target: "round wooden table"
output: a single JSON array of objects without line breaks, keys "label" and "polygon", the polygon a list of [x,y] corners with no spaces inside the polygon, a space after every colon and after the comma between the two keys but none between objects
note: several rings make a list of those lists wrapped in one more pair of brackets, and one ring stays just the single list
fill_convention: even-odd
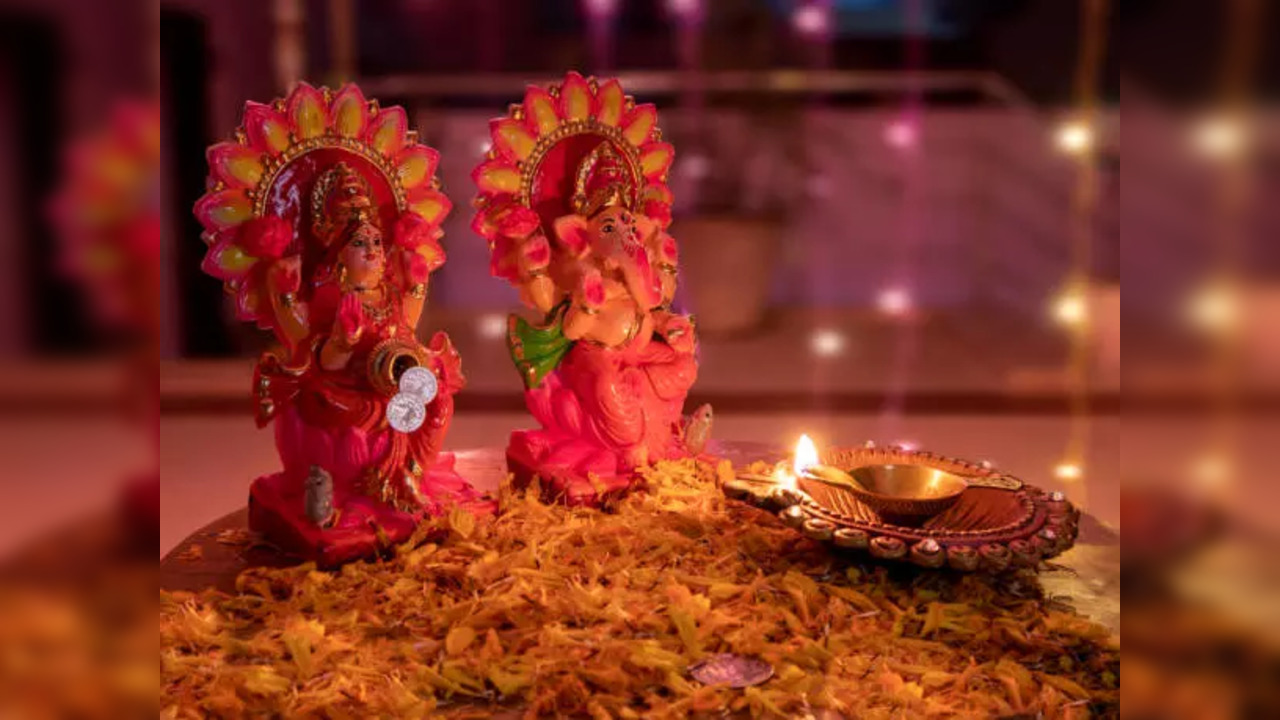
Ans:
[{"label": "round wooden table", "polygon": [[[253,538],[248,529],[248,510],[242,508],[211,522],[188,536],[162,559],[160,565],[160,589],[171,591],[197,591],[213,589],[234,593],[237,575],[251,567],[279,567],[297,564],[297,560]],[[1051,561],[1039,575],[1046,594],[1069,599],[1078,612],[1118,633],[1120,621],[1120,548],[1118,535],[1091,516],[1082,514],[1078,538],[1074,547]],[[500,448],[487,448],[457,452],[457,470],[482,491],[493,491],[506,476],[505,455]],[[776,447],[755,443],[722,442],[715,447],[717,454],[741,466],[756,460],[774,461],[786,455]]]}]

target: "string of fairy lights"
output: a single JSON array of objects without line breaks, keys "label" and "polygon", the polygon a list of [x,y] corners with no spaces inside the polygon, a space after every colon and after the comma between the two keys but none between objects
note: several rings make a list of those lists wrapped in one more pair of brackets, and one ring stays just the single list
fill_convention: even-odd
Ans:
[{"label": "string of fairy lights", "polygon": [[1242,251],[1245,237],[1244,220],[1250,198],[1251,175],[1247,161],[1250,90],[1258,56],[1264,3],[1259,0],[1233,0],[1229,6],[1226,50],[1218,88],[1218,109],[1198,126],[1192,138],[1198,151],[1216,162],[1217,175],[1213,234],[1214,266],[1204,290],[1195,296],[1191,305],[1192,318],[1199,321],[1214,339],[1212,386],[1216,394],[1209,449],[1193,466],[1194,478],[1207,490],[1223,490],[1232,480],[1238,443],[1236,421],[1239,393],[1238,374],[1242,335],[1240,325],[1242,287],[1239,280]]},{"label": "string of fairy lights", "polygon": [[[1186,309],[1189,321],[1207,333],[1214,343],[1212,381],[1214,425],[1208,450],[1190,464],[1191,479],[1206,486],[1225,486],[1234,470],[1242,293],[1238,279],[1244,215],[1249,196],[1250,173],[1245,159],[1249,136],[1249,91],[1258,53],[1263,4],[1258,0],[1232,0],[1228,5],[1226,50],[1218,92],[1217,110],[1194,125],[1188,139],[1191,150],[1217,165],[1212,271],[1201,289],[1191,295]],[[1073,116],[1057,128],[1054,141],[1059,150],[1078,160],[1072,206],[1072,263],[1064,288],[1053,304],[1052,316],[1070,332],[1069,388],[1072,415],[1064,456],[1053,472],[1059,480],[1080,485],[1074,491],[1082,506],[1085,502],[1084,457],[1089,431],[1090,294],[1089,267],[1093,239],[1091,230],[1097,203],[1097,138],[1099,126],[1097,92],[1105,35],[1108,0],[1085,0],[1082,4],[1081,47],[1076,76],[1076,106]]]},{"label": "string of fairy lights", "polygon": [[1094,219],[1098,201],[1098,174],[1096,129],[1099,125],[1098,96],[1106,39],[1108,0],[1084,0],[1082,4],[1080,46],[1074,80],[1075,107],[1072,118],[1057,131],[1057,145],[1077,160],[1071,206],[1069,270],[1062,293],[1055,305],[1054,315],[1069,332],[1067,390],[1069,397],[1070,415],[1065,449],[1061,460],[1054,468],[1054,477],[1072,486],[1073,499],[1081,506],[1087,506],[1087,486],[1082,482],[1090,429],[1091,353],[1091,319],[1087,310],[1090,293]]}]

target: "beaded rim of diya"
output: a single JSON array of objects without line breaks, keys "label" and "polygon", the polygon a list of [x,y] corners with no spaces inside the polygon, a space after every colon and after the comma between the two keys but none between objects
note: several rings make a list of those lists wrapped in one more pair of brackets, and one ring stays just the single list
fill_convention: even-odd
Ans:
[{"label": "beaded rim of diya", "polygon": [[861,448],[829,448],[819,455],[821,465],[845,470],[867,466],[914,465],[960,476],[967,485],[955,506],[943,509],[921,524],[900,524],[895,517],[876,512],[852,492],[806,476],[801,465],[799,475],[780,463],[771,475],[742,474],[725,484],[726,495],[778,513],[780,519],[809,538],[843,550],[864,552],[879,560],[902,561],[928,568],[948,567],[954,570],[996,572],[1013,567],[1037,567],[1040,561],[1056,556],[1073,546],[1078,531],[1079,511],[1059,492],[1049,493],[989,465],[896,446],[878,447],[869,443]]}]

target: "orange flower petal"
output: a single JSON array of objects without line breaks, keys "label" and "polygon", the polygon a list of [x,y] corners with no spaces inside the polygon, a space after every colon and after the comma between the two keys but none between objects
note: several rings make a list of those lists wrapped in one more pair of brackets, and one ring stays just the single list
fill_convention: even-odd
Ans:
[{"label": "orange flower petal", "polygon": [[575,72],[569,72],[561,88],[560,97],[562,117],[569,120],[585,119],[591,114],[593,102],[592,94],[588,85],[581,75]]},{"label": "orange flower petal", "polygon": [[250,145],[259,150],[274,155],[279,153],[289,146],[290,138],[288,124],[284,117],[269,106],[250,101],[246,103],[244,115],[244,129]]},{"label": "orange flower petal", "polygon": [[472,178],[482,193],[492,193],[513,194],[519,191],[521,180],[520,173],[504,161],[500,160],[493,160],[482,164],[473,171]]},{"label": "orange flower petal", "polygon": [[287,102],[287,112],[297,137],[304,139],[319,137],[326,131],[328,123],[328,113],[322,92],[302,81],[291,93]]},{"label": "orange flower petal", "polygon": [[252,215],[252,206],[245,191],[241,189],[233,189],[215,193],[206,194],[196,204],[194,210],[196,216],[207,230],[217,230],[241,224]]},{"label": "orange flower petal", "polygon": [[616,126],[622,118],[625,105],[625,96],[620,83],[617,79],[611,79],[598,87],[597,97],[597,117],[601,123],[610,126]]},{"label": "orange flower petal", "polygon": [[643,175],[648,179],[662,179],[665,175],[671,164],[674,157],[674,148],[669,143],[651,143],[641,148],[640,165]]},{"label": "orange flower petal", "polygon": [[656,124],[656,108],[651,104],[643,104],[635,107],[626,117],[623,121],[623,135],[631,144],[640,147],[648,141]]},{"label": "orange flower petal", "polygon": [[538,87],[530,86],[527,91],[523,104],[527,123],[530,128],[540,136],[548,134],[558,126],[560,121],[555,100],[546,90]]},{"label": "orange flower petal", "polygon": [[368,123],[369,115],[369,110],[367,102],[361,90],[354,84],[348,82],[334,97],[331,109],[331,118],[334,131],[342,137],[356,138],[362,135]]},{"label": "orange flower petal", "polygon": [[509,118],[501,118],[490,121],[490,130],[495,150],[513,160],[522,161],[530,155],[536,143],[535,139],[523,123]]},{"label": "orange flower petal", "polygon": [[408,128],[407,116],[403,108],[397,106],[383,109],[373,120],[366,132],[366,138],[375,149],[384,156],[390,157],[399,151],[404,145]]},{"label": "orange flower petal", "polygon": [[423,258],[429,272],[433,272],[444,264],[446,260],[443,250],[436,243],[425,243],[418,247],[414,252]]},{"label": "orange flower petal", "polygon": [[252,148],[232,142],[223,142],[210,147],[206,154],[208,164],[215,178],[230,187],[251,187],[257,184],[261,177],[263,170],[260,152]]},{"label": "orange flower petal", "polygon": [[408,199],[408,209],[418,214],[427,222],[433,225],[437,225],[443,221],[452,208],[451,203],[443,193],[428,187],[414,193],[410,193]]},{"label": "orange flower petal", "polygon": [[249,255],[237,244],[226,242],[210,248],[203,263],[203,268],[207,273],[216,278],[227,281],[245,276],[259,259]]},{"label": "orange flower petal", "polygon": [[488,238],[496,233],[496,224],[502,208],[490,208],[479,210],[473,215],[470,226],[471,230],[481,237]]},{"label": "orange flower petal", "polygon": [[403,187],[407,189],[412,189],[430,181],[435,172],[438,165],[439,155],[437,151],[427,146],[415,144],[404,150],[398,155],[396,161],[398,174]]},{"label": "orange flower petal", "polygon": [[642,189],[638,198],[641,202],[652,201],[659,202],[670,205],[673,201],[673,195],[668,186],[661,182],[651,182]]}]

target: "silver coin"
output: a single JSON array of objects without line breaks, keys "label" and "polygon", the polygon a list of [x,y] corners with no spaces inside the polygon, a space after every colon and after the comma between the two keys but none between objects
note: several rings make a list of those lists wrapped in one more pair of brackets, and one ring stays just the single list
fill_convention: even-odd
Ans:
[{"label": "silver coin", "polygon": [[430,403],[436,396],[438,392],[438,379],[432,371],[422,366],[415,366],[404,371],[400,378],[398,386],[399,393],[419,398],[423,405]]},{"label": "silver coin", "polygon": [[400,433],[410,433],[415,431],[423,425],[425,420],[425,405],[416,396],[399,393],[388,402],[386,410],[386,417],[391,427]]},{"label": "silver coin", "polygon": [[689,668],[690,675],[699,682],[705,685],[726,685],[733,688],[742,688],[760,684],[771,678],[774,672],[772,666],[759,658],[742,656],[729,653],[723,653],[708,657],[696,663]]}]

